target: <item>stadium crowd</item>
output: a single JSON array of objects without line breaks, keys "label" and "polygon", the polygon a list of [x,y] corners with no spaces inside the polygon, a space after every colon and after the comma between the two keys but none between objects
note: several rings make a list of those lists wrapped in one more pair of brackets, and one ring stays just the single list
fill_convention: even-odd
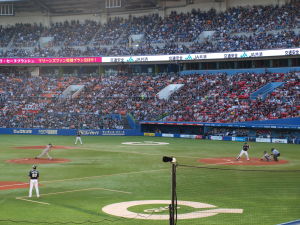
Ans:
[{"label": "stadium crowd", "polygon": [[[52,75],[45,75],[41,77],[36,77],[1,74],[0,79],[0,127],[39,128],[82,128],[89,129],[94,128],[98,129],[105,128],[121,128],[125,126],[123,117],[130,113],[137,120],[197,121],[206,122],[224,122],[222,123],[284,118],[300,116],[300,72],[291,72],[286,74],[280,73],[256,74],[252,73],[240,73],[232,76],[222,73],[211,74],[207,75],[197,74],[181,76],[177,74],[162,74],[155,76],[147,75],[131,76],[119,75],[102,77],[92,74],[81,76],[68,76],[60,77]],[[250,95],[259,88],[271,82],[285,82],[282,86],[275,89],[265,98],[259,97],[251,100]],[[183,86],[168,98],[162,99],[156,94],[170,84],[183,84]],[[84,85],[83,89],[69,94],[64,93],[70,85]]]},{"label": "stadium crowd", "polygon": [[[286,74],[264,74],[244,73],[228,76],[224,74],[214,75],[209,78],[207,76],[199,86],[198,80],[194,80],[189,88],[183,90],[182,97],[183,95],[187,102],[179,101],[182,103],[167,118],[167,120],[176,121],[191,121],[214,122],[239,122],[257,120],[264,120],[299,116],[300,94],[299,83],[300,73],[291,72]],[[259,97],[255,99],[250,98],[251,93],[271,82],[284,82],[283,86],[276,89],[265,99]],[[179,100],[175,98],[176,102]]]},{"label": "stadium crowd", "polygon": [[[282,6],[259,6],[230,8],[224,12],[193,10],[187,13],[181,13],[173,12],[164,18],[154,14],[139,17],[131,16],[127,18],[111,18],[104,24],[88,20],[83,22],[75,21],[56,22],[47,27],[40,24],[18,24],[6,27],[0,27],[0,37],[1,57],[48,57],[81,56],[138,55],[184,53],[196,53],[228,51],[250,50],[299,47],[300,39],[300,14],[296,5],[290,3]],[[211,37],[200,37],[204,31],[212,31]],[[139,40],[135,42],[131,35],[140,35]],[[41,37],[48,40],[44,44],[40,42]]]},{"label": "stadium crowd", "polygon": [[[124,75],[102,76],[91,74],[60,76],[45,73],[35,78],[23,73],[0,73],[0,127],[37,128],[60,128],[111,129],[122,128],[126,126],[124,117],[129,113],[137,120],[197,121],[206,122],[220,122],[224,123],[274,119],[299,116],[300,106],[300,74],[296,72],[288,73],[266,73],[262,74],[242,73],[230,76],[224,73],[206,74],[196,74],[181,76],[176,73],[151,75]],[[218,52],[300,47],[300,12],[294,2],[280,6],[259,6],[231,8],[223,12],[212,10],[205,12],[196,9],[186,13],[173,12],[164,17],[154,14],[137,17],[131,16],[125,19],[117,17],[109,19],[105,24],[89,20],[82,22],[78,20],[52,23],[49,27],[39,24],[15,24],[14,26],[0,27],[0,57],[55,57],[137,55]],[[265,97],[250,98],[252,93],[270,82],[284,82],[282,86],[275,89]],[[162,99],[156,94],[170,84],[184,84],[181,88],[168,98]],[[71,95],[64,95],[69,85],[84,85],[83,89]],[[203,36],[204,31],[210,31],[212,36]],[[132,37],[137,35],[137,41]]]}]

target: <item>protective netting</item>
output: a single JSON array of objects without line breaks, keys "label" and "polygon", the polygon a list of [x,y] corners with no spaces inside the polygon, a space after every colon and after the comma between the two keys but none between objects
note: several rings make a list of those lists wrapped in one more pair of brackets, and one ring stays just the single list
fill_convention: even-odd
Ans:
[{"label": "protective netting", "polygon": [[[178,207],[177,224],[182,225],[205,224],[209,225],[216,224],[249,225],[268,224],[273,225],[298,219],[300,214],[300,205],[298,204],[300,199],[300,190],[298,185],[300,180],[300,170],[294,170],[256,169],[247,168],[243,169],[228,167],[224,168],[212,167],[201,167],[185,165],[177,165],[177,182],[176,187]],[[181,201],[190,201],[189,205]]]}]

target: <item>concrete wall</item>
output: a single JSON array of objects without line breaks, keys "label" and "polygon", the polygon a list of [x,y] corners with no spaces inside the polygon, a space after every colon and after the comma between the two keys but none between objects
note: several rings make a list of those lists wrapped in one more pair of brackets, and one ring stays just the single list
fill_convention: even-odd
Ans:
[{"label": "concrete wall", "polygon": [[238,6],[261,5],[279,4],[280,5],[284,4],[290,0],[251,0],[253,1],[245,0],[218,0],[220,1],[212,0],[193,0],[193,4],[187,4],[187,0],[180,0],[178,1],[172,1],[164,3],[163,0],[160,4],[160,9],[144,10],[120,13],[109,13],[94,14],[59,16],[50,16],[40,13],[41,12],[23,14],[25,13],[18,13],[14,16],[1,16],[0,21],[0,25],[6,26],[9,25],[13,25],[17,23],[41,23],[45,25],[45,26],[49,26],[51,23],[69,21],[74,20],[78,20],[82,22],[86,20],[91,20],[99,22],[104,23],[106,22],[108,18],[121,17],[126,18],[130,15],[136,16],[138,17],[150,14],[157,13],[161,16],[165,16],[170,15],[171,11],[175,11],[184,13],[189,12],[193,9],[200,9],[204,11],[210,10],[212,7],[218,11],[224,11],[228,8]]},{"label": "concrete wall", "polygon": [[37,23],[37,24],[41,23],[45,25],[49,25],[50,18],[49,17],[37,12],[38,13],[22,14],[17,14],[14,16],[1,16],[0,19],[0,25],[6,26],[9,25],[13,25],[17,23],[32,23],[30,24]]},{"label": "concrete wall", "polygon": [[184,13],[192,11],[192,9],[201,9],[201,11],[207,11],[213,8],[217,10],[218,11],[222,11],[226,10],[226,3],[224,2],[216,2],[212,0],[193,0],[194,3],[192,4],[186,4],[186,0],[182,1],[182,0],[179,2],[171,2],[167,4],[166,5],[167,10],[167,14],[171,12],[172,11],[182,12]]},{"label": "concrete wall", "polygon": [[24,13],[20,13],[13,16],[1,16],[0,21],[0,25],[6,26],[9,25],[13,25],[17,23],[32,23],[30,24],[36,23],[38,24],[42,23],[43,25],[48,26],[52,23],[68,21],[75,20],[83,21],[88,20],[98,21],[104,23],[107,21],[107,15],[103,14],[102,15],[94,14],[77,15],[69,16],[51,16],[45,15],[41,13],[32,13],[28,14]]},{"label": "concrete wall", "polygon": [[264,1],[256,0],[250,0],[252,1],[246,0],[232,0],[228,1],[228,7],[241,6],[261,5],[282,5],[288,2],[290,1],[284,0],[262,0]]}]

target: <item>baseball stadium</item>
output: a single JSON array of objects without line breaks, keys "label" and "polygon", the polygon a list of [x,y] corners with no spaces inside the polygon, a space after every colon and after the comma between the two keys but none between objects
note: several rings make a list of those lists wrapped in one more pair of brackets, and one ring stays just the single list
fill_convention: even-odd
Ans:
[{"label": "baseball stadium", "polygon": [[292,0],[63,0],[0,0],[0,225],[60,225],[65,224],[100,225],[296,225],[300,223],[300,0]]}]

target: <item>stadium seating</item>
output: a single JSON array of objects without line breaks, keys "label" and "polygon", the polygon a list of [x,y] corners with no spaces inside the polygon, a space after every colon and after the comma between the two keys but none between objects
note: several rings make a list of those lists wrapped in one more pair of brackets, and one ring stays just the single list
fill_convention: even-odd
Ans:
[{"label": "stadium seating", "polygon": [[[94,56],[135,55],[213,52],[270,49],[299,47],[300,39],[299,27],[300,29],[297,7],[292,3],[281,6],[260,6],[231,8],[224,12],[217,12],[213,10],[206,12],[196,10],[186,13],[173,12],[163,18],[155,14],[138,17],[130,16],[126,19],[117,17],[110,19],[104,24],[88,20],[83,22],[75,21],[66,21],[62,23],[53,23],[50,27],[34,24],[17,24],[13,26],[0,28],[0,57],[37,57]],[[200,35],[209,30],[212,36],[204,37]],[[139,35],[140,39],[135,43],[132,38],[133,35]],[[40,43],[41,38],[50,39],[45,43]]]},{"label": "stadium seating", "polygon": [[[155,76],[146,75],[128,76],[114,76],[100,77],[94,74],[87,74],[83,76],[70,76],[58,77],[54,75],[46,75],[42,77],[30,77],[7,74],[1,74],[0,79],[1,88],[0,93],[0,127],[39,128],[84,128],[89,129],[114,128],[123,128],[128,126],[122,118],[128,113],[138,120],[198,121],[205,122],[219,122],[223,123],[286,118],[299,116],[300,108],[300,74],[296,72],[291,72],[286,74],[272,73],[265,74],[241,73],[230,76],[223,73],[204,75],[199,74],[180,76],[176,74],[162,74]],[[253,100],[249,99],[251,93],[270,82],[285,82],[282,86],[275,89],[263,100],[259,98]],[[184,84],[181,88],[175,92],[167,99],[159,99],[157,93],[170,84]],[[63,98],[62,93],[69,85],[83,85],[85,89],[73,98]],[[117,114],[121,117],[111,116]]]}]

